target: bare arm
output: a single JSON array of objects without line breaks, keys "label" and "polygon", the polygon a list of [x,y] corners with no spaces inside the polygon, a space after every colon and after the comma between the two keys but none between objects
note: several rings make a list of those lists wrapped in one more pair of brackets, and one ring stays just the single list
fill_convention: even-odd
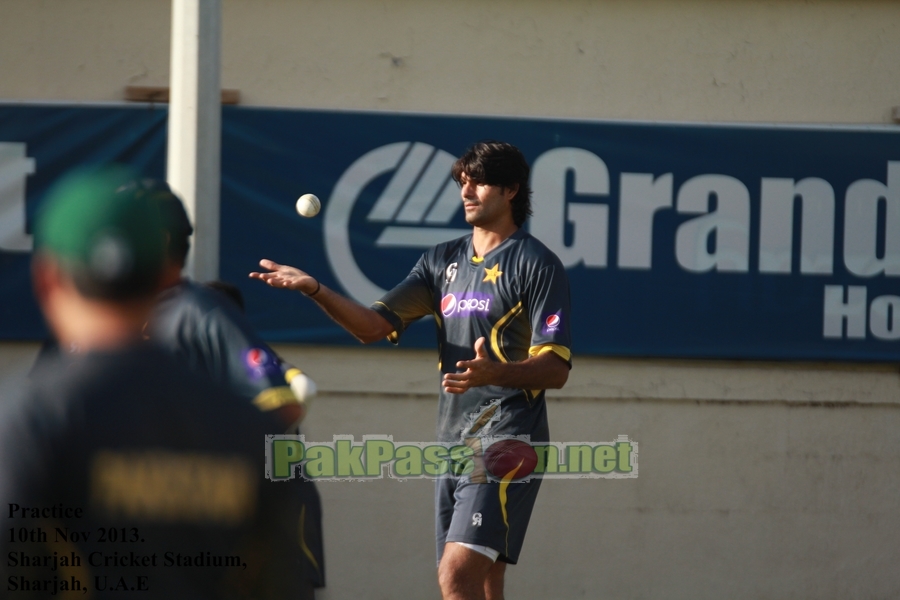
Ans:
[{"label": "bare arm", "polygon": [[259,265],[269,272],[253,272],[248,276],[258,279],[275,288],[298,291],[314,300],[327,315],[344,328],[362,343],[370,343],[383,339],[394,330],[393,326],[378,313],[322,285],[314,278],[302,270],[263,259]]},{"label": "bare arm", "polygon": [[569,366],[562,358],[552,352],[546,352],[519,362],[502,363],[494,361],[489,357],[485,348],[485,337],[477,340],[474,347],[477,356],[472,360],[457,362],[457,368],[466,370],[461,373],[445,373],[442,384],[446,392],[460,394],[473,387],[489,385],[520,389],[558,389],[565,385],[569,372]]}]

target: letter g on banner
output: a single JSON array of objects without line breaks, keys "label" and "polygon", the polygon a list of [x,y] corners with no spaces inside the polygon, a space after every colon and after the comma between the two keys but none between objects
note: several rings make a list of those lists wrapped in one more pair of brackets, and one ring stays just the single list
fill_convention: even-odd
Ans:
[{"label": "letter g on banner", "polygon": [[[592,202],[566,202],[566,176],[569,171],[574,172],[574,194],[604,196],[609,195],[609,174],[605,163],[595,154],[581,148],[556,148],[541,155],[534,163],[531,183],[534,196],[539,200],[532,205],[533,215],[530,226],[530,233],[547,245],[560,259],[567,269],[582,262],[588,267],[606,267],[607,263],[609,205]],[[571,224],[573,231],[571,245],[565,245],[565,233],[567,224]]]}]

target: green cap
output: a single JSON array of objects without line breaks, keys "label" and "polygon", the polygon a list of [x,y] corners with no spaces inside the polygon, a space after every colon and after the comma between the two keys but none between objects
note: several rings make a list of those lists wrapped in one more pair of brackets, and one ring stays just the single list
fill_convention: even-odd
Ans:
[{"label": "green cap", "polygon": [[79,172],[67,176],[51,189],[38,215],[35,230],[35,247],[37,252],[53,255],[67,272],[71,274],[79,291],[86,296],[110,299],[125,299],[149,295],[156,291],[164,260],[165,233],[158,208],[149,198],[116,191],[130,178],[129,170],[113,167],[90,172]]}]

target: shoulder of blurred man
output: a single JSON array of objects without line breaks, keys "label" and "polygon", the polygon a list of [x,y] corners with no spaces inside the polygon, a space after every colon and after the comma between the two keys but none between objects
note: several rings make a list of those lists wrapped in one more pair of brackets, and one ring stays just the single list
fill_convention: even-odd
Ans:
[{"label": "shoulder of blurred man", "polygon": [[61,350],[36,363],[29,385],[21,396],[3,404],[4,412],[26,412],[38,414],[43,417],[83,415],[86,410],[97,411],[115,418],[128,417],[134,421],[128,426],[132,433],[160,426],[170,426],[175,419],[188,419],[199,435],[208,429],[224,442],[232,433],[243,437],[254,432],[269,433],[279,432],[276,419],[249,406],[244,399],[210,378],[191,370],[152,340],[113,350],[80,353]]},{"label": "shoulder of blurred man", "polygon": [[261,337],[234,301],[214,289],[188,280],[184,280],[163,292],[147,326],[148,339],[153,340],[195,372],[201,372],[264,410],[270,410],[297,402],[289,386],[287,371],[289,367]]}]

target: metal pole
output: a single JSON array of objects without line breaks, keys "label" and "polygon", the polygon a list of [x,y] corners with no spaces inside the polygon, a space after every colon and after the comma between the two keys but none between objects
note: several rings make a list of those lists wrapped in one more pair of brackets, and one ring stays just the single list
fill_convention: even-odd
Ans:
[{"label": "metal pole", "polygon": [[186,267],[187,275],[196,280],[217,279],[219,269],[219,215],[221,136],[220,47],[221,31],[221,0],[172,0],[170,98],[168,128],[167,181],[174,191],[182,198],[195,229]]}]

